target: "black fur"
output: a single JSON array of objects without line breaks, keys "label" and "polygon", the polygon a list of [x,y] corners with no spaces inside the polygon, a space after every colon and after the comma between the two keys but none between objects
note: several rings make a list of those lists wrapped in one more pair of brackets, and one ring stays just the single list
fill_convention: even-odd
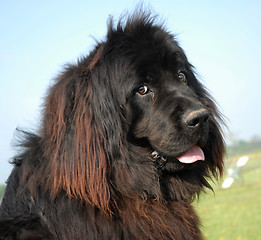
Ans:
[{"label": "black fur", "polygon": [[[211,176],[218,177],[223,168],[224,143],[218,121],[222,123],[221,116],[207,91],[197,79],[184,53],[173,36],[149,14],[143,13],[130,15],[126,21],[121,20],[116,28],[110,22],[106,40],[98,44],[89,56],[83,58],[74,65],[68,65],[50,90],[46,99],[41,127],[37,134],[26,133],[22,153],[13,160],[14,168],[8,180],[5,194],[0,209],[0,239],[178,239],[201,239],[198,219],[190,203],[204,186],[210,187],[207,180]],[[201,147],[205,155],[205,160],[189,164],[180,163],[177,158],[195,145]]]}]

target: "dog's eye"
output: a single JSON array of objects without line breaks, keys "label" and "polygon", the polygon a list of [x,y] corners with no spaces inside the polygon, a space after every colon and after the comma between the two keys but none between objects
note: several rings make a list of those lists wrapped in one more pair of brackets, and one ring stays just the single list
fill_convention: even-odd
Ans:
[{"label": "dog's eye", "polygon": [[148,93],[149,90],[147,86],[142,86],[138,88],[138,92],[140,95],[144,95]]},{"label": "dog's eye", "polygon": [[186,77],[184,73],[180,72],[178,75],[179,80],[184,83],[187,83],[187,81]]}]

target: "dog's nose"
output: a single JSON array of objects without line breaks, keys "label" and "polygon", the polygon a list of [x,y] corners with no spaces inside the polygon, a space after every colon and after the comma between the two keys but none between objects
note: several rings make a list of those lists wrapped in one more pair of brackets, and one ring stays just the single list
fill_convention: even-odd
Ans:
[{"label": "dog's nose", "polygon": [[183,120],[187,127],[192,128],[197,128],[201,127],[207,123],[208,121],[209,116],[209,112],[206,109],[202,108],[200,109],[191,111],[185,114]]}]

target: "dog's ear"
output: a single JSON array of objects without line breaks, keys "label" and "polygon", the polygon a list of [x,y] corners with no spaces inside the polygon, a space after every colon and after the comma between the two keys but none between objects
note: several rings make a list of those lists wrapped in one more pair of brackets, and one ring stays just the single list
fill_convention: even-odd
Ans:
[{"label": "dog's ear", "polygon": [[106,77],[105,68],[104,64],[100,64],[102,56],[102,47],[100,47],[93,52],[88,59],[84,59],[79,62],[77,66],[69,66],[65,72],[60,76],[57,82],[52,88],[48,97],[45,109],[45,116],[43,124],[43,130],[45,150],[48,161],[48,165],[47,169],[49,177],[47,184],[48,189],[54,198],[63,189],[69,196],[79,198],[101,209],[106,212],[110,211],[110,203],[111,191],[109,179],[111,168],[111,159],[120,155],[121,148],[122,144],[120,142],[122,130],[121,120],[113,94],[110,90],[109,81]]},{"label": "dog's ear", "polygon": [[210,120],[210,124],[212,125],[210,132],[209,138],[213,139],[211,140],[206,148],[206,155],[210,157],[209,158],[211,161],[209,165],[209,168],[215,178],[217,178],[223,174],[224,162],[225,149],[225,145],[221,130],[219,123],[217,123],[215,119],[212,123]]},{"label": "dog's ear", "polygon": [[207,141],[207,145],[204,150],[205,153],[209,162],[208,167],[214,177],[217,178],[223,174],[224,162],[224,156],[226,151],[225,146],[225,142],[223,136],[222,127],[226,127],[222,113],[218,110],[217,105],[210,95],[202,87],[201,94],[204,94],[204,96],[201,101],[202,101],[204,105],[209,112],[210,113],[209,124],[209,137],[210,141]]},{"label": "dog's ear", "polygon": [[223,174],[224,162],[224,156],[226,151],[225,148],[225,143],[223,138],[222,127],[226,127],[225,120],[224,122],[224,117],[217,107],[218,105],[209,93],[207,89],[199,82],[195,76],[194,70],[191,64],[191,76],[195,80],[190,82],[199,99],[203,104],[210,114],[209,123],[210,124],[209,129],[209,141],[206,141],[208,145],[204,148],[204,152],[208,161],[208,168],[214,177],[217,178]]}]

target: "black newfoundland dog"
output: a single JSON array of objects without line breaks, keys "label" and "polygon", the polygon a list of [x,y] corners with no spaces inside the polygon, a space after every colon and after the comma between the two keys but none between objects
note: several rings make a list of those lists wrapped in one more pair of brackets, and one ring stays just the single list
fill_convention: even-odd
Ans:
[{"label": "black newfoundland dog", "polygon": [[219,176],[222,172],[223,165],[224,143],[220,128],[221,116],[209,94],[197,79],[189,62],[173,36],[149,14],[142,12],[128,17],[125,21],[121,19],[115,28],[111,19],[105,41],[98,43],[90,55],[79,60],[76,64],[68,65],[58,77],[48,93],[45,104],[41,126],[37,134],[25,133],[27,139],[23,141],[23,150],[13,160],[14,168],[8,180],[6,190],[0,208],[0,239],[156,239],[172,239],[179,240],[202,239],[199,227],[199,221],[190,203],[204,187],[210,187],[206,179]]}]

